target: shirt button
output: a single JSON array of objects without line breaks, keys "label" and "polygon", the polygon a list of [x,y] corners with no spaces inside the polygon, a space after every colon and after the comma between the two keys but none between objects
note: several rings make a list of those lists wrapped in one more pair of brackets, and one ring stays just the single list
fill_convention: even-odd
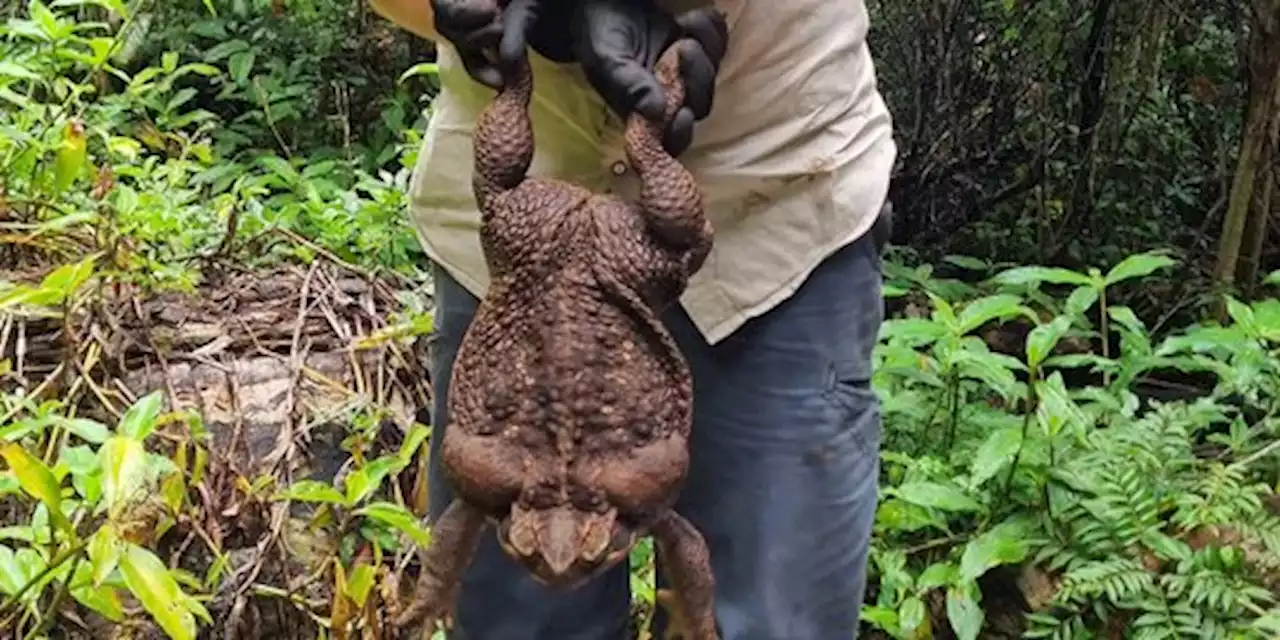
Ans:
[{"label": "shirt button", "polygon": [[612,164],[611,169],[612,173],[616,176],[620,176],[624,175],[627,171],[628,168],[625,162],[617,161]]}]

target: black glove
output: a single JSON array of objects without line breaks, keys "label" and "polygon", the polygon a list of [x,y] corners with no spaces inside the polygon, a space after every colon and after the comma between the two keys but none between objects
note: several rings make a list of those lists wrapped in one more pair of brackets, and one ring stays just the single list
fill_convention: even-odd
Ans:
[{"label": "black glove", "polygon": [[625,119],[633,110],[656,121],[664,115],[664,93],[652,70],[661,54],[673,43],[683,37],[690,37],[694,41],[682,43],[681,68],[685,91],[684,104],[667,125],[663,147],[674,156],[683,152],[691,143],[694,123],[708,115],[712,107],[716,75],[727,46],[728,33],[724,16],[715,9],[699,9],[674,17],[657,6],[654,0],[577,0],[571,26],[574,56],[581,65],[588,80],[615,113]]},{"label": "black glove", "polygon": [[684,104],[668,124],[663,145],[671,155],[679,155],[691,144],[693,123],[706,117],[712,107],[715,79],[727,45],[727,27],[723,15],[715,9],[699,9],[674,17],[649,0],[432,0],[437,31],[457,48],[461,61],[471,77],[491,88],[500,89],[507,71],[527,56],[526,45],[554,62],[579,62],[590,83],[619,117],[627,118],[633,110],[656,121],[664,116],[664,94],[652,70],[659,56],[676,40],[687,36],[695,41],[682,44],[681,69],[686,92]]},{"label": "black glove", "polygon": [[431,0],[436,30],[456,48],[464,67],[473,79],[495,90],[503,85],[504,70],[526,56],[526,45],[531,46],[543,56],[558,62],[569,62],[574,58],[568,33],[571,13],[580,0]]}]

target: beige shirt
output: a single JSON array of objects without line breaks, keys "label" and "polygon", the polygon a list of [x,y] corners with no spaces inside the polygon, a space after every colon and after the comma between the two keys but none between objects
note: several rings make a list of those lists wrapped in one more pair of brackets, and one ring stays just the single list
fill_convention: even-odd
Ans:
[{"label": "beige shirt", "polygon": [[[718,77],[712,113],[695,127],[694,142],[680,158],[700,183],[715,234],[714,247],[702,270],[693,276],[681,302],[706,339],[713,344],[788,297],[826,256],[869,231],[884,202],[896,153],[890,115],[879,93],[867,41],[868,18],[864,0],[716,0],[729,25],[729,46]],[[436,100],[410,186],[411,216],[425,252],[478,298],[488,285],[488,274],[478,238],[479,217],[471,190],[472,130],[476,116],[492,97],[492,91],[470,80],[452,48],[440,46],[439,70],[443,90]],[[627,165],[622,142],[623,123],[608,110],[577,68],[532,55],[536,94],[530,107],[537,147],[530,175],[573,181],[590,189],[635,198],[638,183]]]}]

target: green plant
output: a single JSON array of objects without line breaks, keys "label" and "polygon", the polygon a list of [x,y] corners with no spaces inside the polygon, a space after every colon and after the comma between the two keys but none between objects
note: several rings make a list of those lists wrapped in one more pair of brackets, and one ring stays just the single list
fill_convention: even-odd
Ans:
[{"label": "green plant", "polygon": [[[1201,325],[1156,341],[1130,308],[1107,304],[1110,288],[1176,264],[1159,254],[1136,254],[1103,274],[1033,266],[1011,268],[968,290],[974,298],[952,303],[934,292],[945,289],[917,272],[899,269],[898,292],[905,295],[920,287],[933,308],[929,317],[896,318],[885,322],[873,382],[883,401],[886,430],[885,485],[878,514],[873,558],[880,584],[864,611],[866,622],[897,638],[921,637],[931,626],[926,603],[933,592],[945,599],[946,618],[960,638],[975,638],[984,625],[981,578],[996,566],[1022,566],[1058,586],[1026,616],[1026,637],[1072,638],[1123,619],[1126,638],[1182,637],[1192,629],[1216,629],[1230,637],[1258,637],[1276,601],[1266,582],[1280,555],[1280,520],[1266,508],[1276,474],[1275,365],[1280,332],[1280,307],[1273,299],[1249,305],[1233,301],[1230,326]],[[1196,398],[1161,402],[1138,394],[1142,377],[1164,371],[1213,372],[1219,383]],[[979,335],[980,328],[1010,324],[1028,327],[1019,354],[995,353]],[[1068,384],[1082,367],[1103,376],[1099,384]],[[1039,290],[1042,283],[1069,285],[1065,299]],[[1101,355],[1080,349],[1081,340],[1097,339]],[[1096,331],[1086,315],[1096,306],[1101,320]],[[1062,339],[1071,337],[1074,352],[1063,352]],[[1118,333],[1119,353],[1108,346]]]},{"label": "green plant", "polygon": [[[185,486],[204,472],[199,463],[190,465],[147,451],[144,444],[160,425],[187,417],[161,415],[162,395],[153,392],[130,407],[113,430],[93,420],[58,415],[56,402],[33,407],[25,397],[7,397],[10,414],[26,409],[28,417],[7,423],[0,431],[0,453],[9,467],[0,478],[0,496],[21,492],[35,501],[21,505],[25,523],[4,527],[0,549],[0,589],[6,596],[0,603],[0,625],[30,639],[38,637],[53,624],[61,601],[68,595],[109,621],[123,621],[122,589],[133,595],[163,630],[173,638],[195,638],[197,619],[213,622],[200,600],[183,589],[201,589],[202,581],[182,570],[171,570],[148,547],[174,520],[184,508]],[[189,420],[188,445],[199,447],[204,435],[197,420]]]}]

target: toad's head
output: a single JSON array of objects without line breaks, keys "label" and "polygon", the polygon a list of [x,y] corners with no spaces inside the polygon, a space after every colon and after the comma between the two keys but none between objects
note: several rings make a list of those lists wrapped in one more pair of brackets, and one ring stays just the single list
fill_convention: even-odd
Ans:
[{"label": "toad's head", "polygon": [[611,506],[599,508],[585,508],[565,500],[533,505],[519,499],[512,506],[509,517],[502,519],[497,528],[498,540],[506,553],[529,570],[537,580],[547,584],[573,586],[589,580],[626,559],[637,538],[637,533],[618,520],[616,509]]}]

